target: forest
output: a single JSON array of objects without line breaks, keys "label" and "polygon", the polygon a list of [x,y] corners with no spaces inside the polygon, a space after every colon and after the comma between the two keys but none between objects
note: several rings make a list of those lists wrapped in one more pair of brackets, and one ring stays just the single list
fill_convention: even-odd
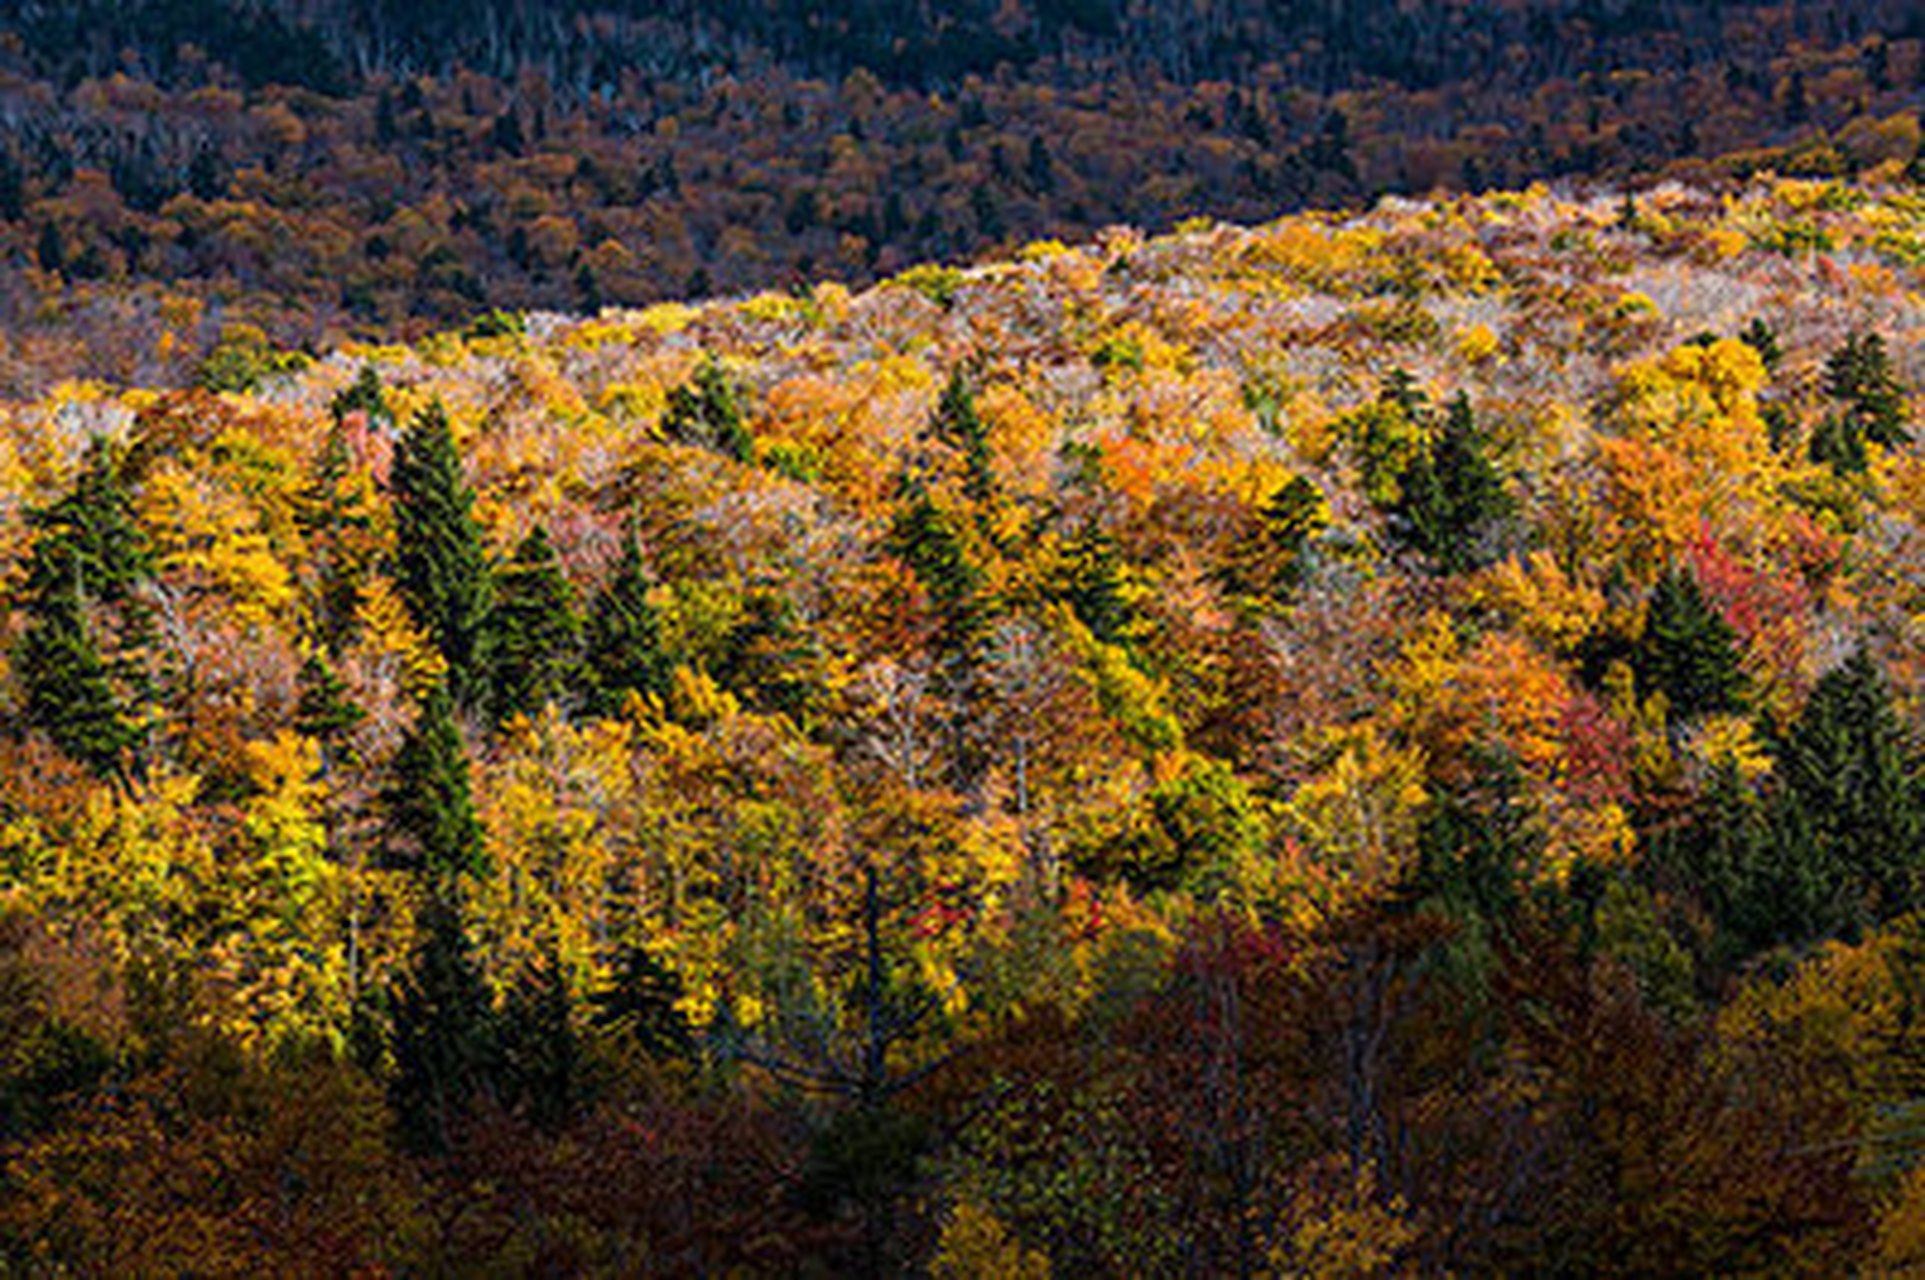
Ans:
[{"label": "forest", "polygon": [[1060,0],[932,6],[889,0],[822,6],[559,0],[16,0],[0,8],[0,393],[31,399],[65,378],[97,377],[122,385],[182,385],[231,325],[253,325],[277,348],[319,354],[348,341],[417,340],[499,310],[576,312],[839,282],[859,290],[923,262],[965,267],[1049,237],[1078,243],[1120,224],[1159,234],[1196,215],[1258,223],[1301,208],[1364,210],[1380,196],[1515,188],[1556,179],[1641,188],[1666,179],[1714,187],[1760,173],[1819,179],[1858,175],[1918,154],[1917,112],[1925,89],[1925,17],[1904,0],[1545,0],[1500,4]]},{"label": "forest", "polygon": [[988,264],[572,316],[495,309],[462,326],[300,355],[233,328],[178,385],[69,380],[0,404],[0,554],[7,604],[0,712],[0,1266],[25,1274],[1299,1275],[1888,1273],[1924,1262],[1925,934],[1925,449],[1925,191],[1897,157],[1868,174],[1580,196],[1545,185],[1064,242],[1038,240]]}]

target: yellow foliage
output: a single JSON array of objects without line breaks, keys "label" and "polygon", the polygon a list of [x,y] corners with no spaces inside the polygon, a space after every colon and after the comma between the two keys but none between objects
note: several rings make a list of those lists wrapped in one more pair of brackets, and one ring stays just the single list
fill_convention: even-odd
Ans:
[{"label": "yellow foliage", "polygon": [[1594,629],[1605,610],[1604,594],[1591,584],[1570,577],[1550,552],[1540,550],[1493,565],[1469,585],[1473,601],[1496,612],[1507,622],[1550,650],[1567,654]]},{"label": "yellow foliage", "polygon": [[1297,749],[1308,765],[1308,775],[1284,806],[1284,818],[1347,886],[1364,891],[1386,884],[1400,874],[1414,848],[1420,810],[1426,800],[1424,757],[1420,751],[1387,742],[1373,722],[1316,730]]},{"label": "yellow foliage", "polygon": [[404,686],[412,693],[423,694],[446,676],[447,664],[439,650],[413,620],[391,581],[385,577],[371,576],[361,586],[355,614],[362,646],[379,655],[391,657],[401,662]]},{"label": "yellow foliage", "polygon": [[1052,1272],[1047,1255],[1025,1248],[990,1211],[969,1198],[958,1201],[946,1216],[937,1251],[928,1268],[931,1280],[1047,1280]]}]

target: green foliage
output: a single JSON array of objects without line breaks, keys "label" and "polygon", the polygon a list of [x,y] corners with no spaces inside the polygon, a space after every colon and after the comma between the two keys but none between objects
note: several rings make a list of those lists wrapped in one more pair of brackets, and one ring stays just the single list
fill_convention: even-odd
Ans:
[{"label": "green foliage", "polygon": [[496,603],[492,621],[494,694],[493,707],[498,718],[537,712],[546,703],[563,701],[582,684],[582,625],[576,611],[574,597],[544,528],[536,526],[497,575],[495,591]]},{"label": "green foliage", "polygon": [[960,367],[953,371],[940,399],[933,425],[936,436],[963,454],[965,469],[965,494],[979,506],[987,503],[994,497],[995,482],[990,463],[987,430],[977,412],[974,391],[967,375]]},{"label": "green foliage", "polygon": [[707,357],[697,367],[691,381],[671,390],[661,428],[665,438],[687,445],[708,449],[745,463],[754,461],[754,442],[746,428],[734,388],[718,363]]},{"label": "green foliage", "polygon": [[389,1083],[389,1099],[405,1142],[418,1153],[444,1153],[474,1105],[483,1099],[496,1100],[503,1059],[499,1028],[457,904],[450,898],[437,892],[423,914],[422,937],[411,968],[393,993],[392,1052],[395,1069]]},{"label": "green foliage", "polygon": [[147,633],[145,611],[135,594],[151,571],[151,557],[144,535],[135,524],[114,451],[106,442],[95,440],[73,490],[49,506],[29,512],[27,521],[36,534],[22,601],[27,623],[15,653],[29,721],[45,731],[61,749],[101,777],[122,776],[143,733],[140,700],[145,688],[141,647]]},{"label": "green foliage", "polygon": [[385,797],[388,823],[387,853],[389,865],[423,875],[436,885],[465,877],[484,877],[489,869],[482,829],[474,811],[468,760],[454,716],[453,702],[444,685],[437,684],[422,702],[414,722],[392,762],[392,777]]},{"label": "green foliage", "polygon": [[629,693],[658,697],[666,695],[672,663],[665,651],[660,616],[648,599],[649,584],[638,539],[631,536],[624,541],[622,555],[613,575],[592,602],[585,631],[587,677],[594,707],[604,715],[616,711]]},{"label": "green foliage", "polygon": [[1739,710],[1744,705],[1746,684],[1737,647],[1737,636],[1725,619],[1705,600],[1693,573],[1671,568],[1660,578],[1648,606],[1644,633],[1636,649],[1635,668],[1642,690],[1665,694],[1672,716],[1680,720],[1718,712]]},{"label": "green foliage", "polygon": [[1114,538],[1095,520],[1087,521],[1067,549],[1066,578],[1063,597],[1098,642],[1108,645],[1122,644],[1129,640],[1134,614],[1127,592],[1124,563]]},{"label": "green foliage", "polygon": [[929,596],[939,621],[941,644],[951,655],[970,651],[986,621],[982,574],[969,555],[963,534],[953,516],[935,503],[923,485],[913,482],[904,500],[897,506],[888,548],[906,563]]},{"label": "green foliage", "polygon": [[1497,472],[1488,459],[1467,398],[1461,394],[1449,404],[1433,444],[1418,447],[1399,478],[1398,498],[1393,509],[1393,526],[1403,543],[1423,556],[1440,575],[1460,573],[1488,564],[1500,554],[1500,538],[1515,508]]},{"label": "green foliage", "polygon": [[678,1005],[685,991],[676,975],[644,946],[629,943],[619,951],[607,985],[594,993],[591,1020],[595,1027],[654,1059],[684,1056],[692,1049],[692,1032]]},{"label": "green foliage", "polygon": [[297,372],[306,366],[308,358],[300,353],[275,351],[261,330],[249,325],[237,325],[228,330],[199,366],[195,376],[196,385],[210,392],[248,393],[258,390],[264,381],[274,376]]},{"label": "green foliage", "polygon": [[484,694],[488,670],[491,581],[479,528],[473,516],[474,495],[466,483],[445,412],[437,400],[418,414],[400,440],[392,467],[396,529],[396,575],[401,594],[417,624],[425,630],[448,663],[450,690],[461,707],[472,707]]},{"label": "green foliage", "polygon": [[1841,474],[1864,470],[1866,443],[1892,448],[1911,440],[1905,391],[1897,378],[1883,340],[1879,335],[1854,333],[1827,360],[1825,386],[1828,396],[1844,405],[1842,416],[1830,418],[1814,433],[1811,449],[1813,460],[1829,464]]}]

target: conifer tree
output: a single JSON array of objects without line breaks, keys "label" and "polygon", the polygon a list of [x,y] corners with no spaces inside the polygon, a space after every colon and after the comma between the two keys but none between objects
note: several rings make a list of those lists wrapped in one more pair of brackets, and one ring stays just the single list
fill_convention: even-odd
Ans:
[{"label": "conifer tree", "polygon": [[1851,885],[1871,916],[1884,919],[1911,909],[1920,898],[1922,853],[1916,846],[1922,831],[1920,794],[1909,770],[1902,730],[1881,672],[1862,650],[1819,681],[1799,718],[1779,749],[1778,771],[1782,785],[1781,828],[1801,827],[1799,845],[1817,854]]},{"label": "conifer tree", "polygon": [[553,951],[544,954],[539,965],[525,969],[511,988],[499,1019],[503,1098],[534,1123],[551,1131],[566,1123],[574,1113],[584,1088],[582,1050],[571,1016],[568,991]]},{"label": "conifer tree", "polygon": [[1895,373],[1884,340],[1878,334],[1852,334],[1826,362],[1826,393],[1845,404],[1847,427],[1853,439],[1893,447],[1910,440],[1905,393]]},{"label": "conifer tree", "polygon": [[1437,572],[1449,575],[1477,568],[1493,559],[1497,534],[1514,509],[1498,473],[1487,458],[1469,401],[1461,393],[1448,405],[1434,443],[1418,451],[1398,481],[1400,494],[1395,514],[1401,540],[1427,558]]},{"label": "conifer tree", "polygon": [[1705,600],[1695,577],[1687,571],[1670,569],[1660,578],[1648,607],[1645,630],[1638,647],[1635,668],[1642,689],[1665,694],[1673,717],[1681,719],[1742,708],[1746,681],[1741,668],[1736,635],[1728,623]]},{"label": "conifer tree", "polygon": [[422,702],[416,720],[395,756],[391,783],[386,796],[388,819],[388,861],[391,866],[425,875],[435,885],[486,873],[488,863],[480,824],[474,811],[468,762],[455,720],[453,702],[444,685],[437,684]]},{"label": "conifer tree", "polygon": [[500,1030],[453,894],[439,889],[431,896],[422,918],[422,936],[411,967],[393,994],[392,1047],[395,1068],[388,1092],[404,1141],[419,1154],[445,1153],[461,1121],[479,1099],[497,1099],[501,1064]]},{"label": "conifer tree", "polygon": [[740,462],[752,462],[754,457],[753,440],[745,427],[734,389],[719,364],[711,358],[704,358],[689,383],[675,388],[670,392],[661,430],[667,438],[686,444],[719,452]]},{"label": "conifer tree", "polygon": [[586,626],[586,678],[596,710],[603,715],[617,711],[629,693],[660,697],[667,692],[670,664],[663,649],[660,617],[647,597],[649,585],[638,539],[631,535],[624,543],[622,556],[614,574],[593,601]]},{"label": "conifer tree", "polygon": [[964,490],[970,500],[981,507],[993,498],[995,483],[990,464],[987,430],[977,411],[974,391],[965,372],[958,368],[953,371],[940,399],[933,426],[937,437],[962,453],[965,469]]},{"label": "conifer tree", "polygon": [[24,604],[28,622],[16,654],[29,721],[47,732],[57,745],[100,777],[124,776],[128,752],[139,743],[142,732],[137,704],[149,693],[140,650],[148,638],[145,611],[135,597],[137,585],[150,573],[150,553],[120,482],[119,461],[106,441],[95,440],[73,490],[49,506],[27,514],[36,538],[27,573]]},{"label": "conifer tree", "polygon": [[1091,519],[1081,530],[1069,550],[1067,598],[1075,613],[1097,640],[1107,644],[1119,644],[1125,642],[1132,617],[1132,610],[1125,591],[1122,561],[1114,538],[1097,522]]},{"label": "conifer tree", "polygon": [[496,715],[501,718],[537,711],[547,702],[560,702],[581,684],[582,630],[573,595],[545,529],[538,525],[523,541],[497,578],[493,662]]},{"label": "conifer tree", "polygon": [[963,538],[952,516],[937,505],[920,482],[911,482],[904,503],[898,508],[890,538],[890,549],[907,563],[930,598],[942,623],[938,643],[951,655],[967,653],[972,648],[983,623],[982,576],[967,554]]},{"label": "conifer tree", "polygon": [[437,401],[419,413],[399,441],[392,472],[395,502],[397,583],[415,621],[429,634],[448,664],[450,690],[459,706],[473,707],[486,688],[490,578],[480,531],[472,513],[474,496],[465,481],[445,412]]},{"label": "conifer tree", "polygon": [[641,944],[631,944],[619,950],[608,985],[594,994],[591,1021],[597,1029],[630,1041],[647,1056],[659,1058],[688,1053],[692,1043],[691,1028],[678,1007],[684,988],[674,973]]}]

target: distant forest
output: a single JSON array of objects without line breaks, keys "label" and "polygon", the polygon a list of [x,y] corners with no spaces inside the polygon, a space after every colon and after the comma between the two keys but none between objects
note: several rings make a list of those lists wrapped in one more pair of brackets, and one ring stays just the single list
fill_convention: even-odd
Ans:
[{"label": "distant forest", "polygon": [[1925,15],[1900,0],[1798,4],[1679,2],[1442,5],[1057,1],[937,7],[876,0],[821,12],[789,5],[310,0],[34,0],[0,12],[0,328],[0,391],[32,392],[65,375],[180,384],[236,325],[279,349],[421,333],[501,311],[578,311],[837,280],[863,286],[924,261],[969,262],[1042,237],[1081,241],[1116,223],[1160,230],[1197,215],[1256,221],[1301,207],[1358,208],[1385,194],[1516,187],[1540,180],[1719,182],[1764,170],[1823,178],[1914,162],[1925,73]]}]

